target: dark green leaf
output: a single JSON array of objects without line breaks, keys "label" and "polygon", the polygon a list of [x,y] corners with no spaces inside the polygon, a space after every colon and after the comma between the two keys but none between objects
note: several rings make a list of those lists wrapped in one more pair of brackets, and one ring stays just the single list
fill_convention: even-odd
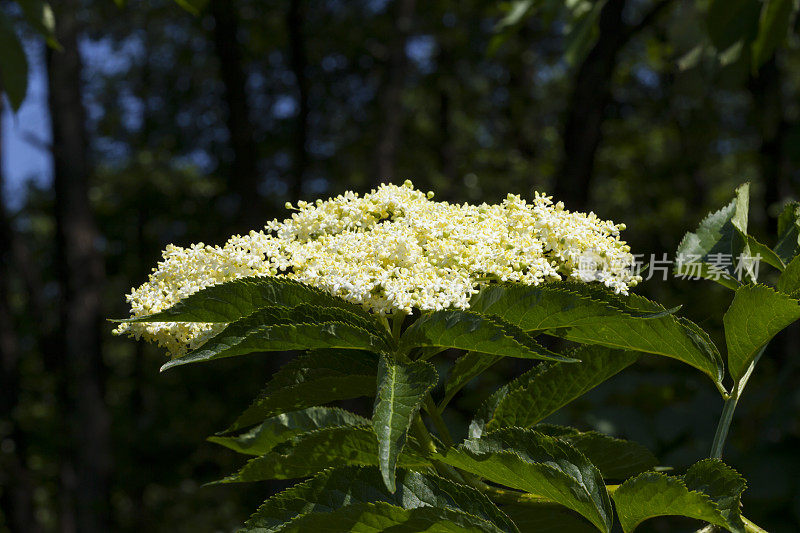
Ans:
[{"label": "dark green leaf", "polygon": [[572,5],[578,6],[587,6],[586,9],[576,13],[574,19],[568,26],[565,41],[565,58],[570,65],[578,65],[583,61],[596,40],[598,35],[597,23],[606,0],[598,0],[593,2],[577,2]]},{"label": "dark green leaf", "polygon": [[308,305],[300,305],[292,308],[276,307],[264,307],[230,324],[222,331],[200,347],[179,358],[173,359],[162,366],[162,371],[177,366],[248,354],[256,352],[298,350],[325,348],[354,349],[383,353],[391,350],[384,340],[353,324],[355,316],[341,309],[327,308],[318,308]]},{"label": "dark green leaf", "polygon": [[359,306],[311,286],[290,279],[267,276],[242,278],[205,288],[185,298],[168,309],[151,315],[123,320],[123,322],[188,322],[211,323],[231,323],[264,307],[286,307],[293,308],[301,305],[341,309],[359,317],[357,325],[383,333],[385,329],[377,322],[375,317]]},{"label": "dark green leaf", "polygon": [[509,392],[511,390],[528,377],[528,372],[510,382],[500,387],[483,402],[476,412],[474,417],[469,426],[468,433],[470,438],[479,438],[484,432],[488,423],[492,418],[498,406]]},{"label": "dark green leaf", "polygon": [[502,399],[497,404],[492,417],[488,422],[487,429],[502,427],[528,427],[534,425],[565,405],[579,397],[637,361],[639,355],[634,352],[616,350],[598,346],[581,346],[571,354],[582,362],[575,364],[542,364],[516,379]]},{"label": "dark green leaf", "polygon": [[41,0],[17,0],[27,21],[34,29],[37,32],[47,40],[48,45],[57,50],[61,50],[61,47],[57,41],[55,33],[55,17],[52,9],[48,2]]},{"label": "dark green leaf", "polygon": [[791,294],[800,289],[800,255],[791,260],[778,279],[777,284],[778,290],[787,294]]},{"label": "dark green leaf", "polygon": [[459,390],[471,380],[502,359],[502,356],[470,351],[458,358],[448,374],[445,384],[445,396],[441,404],[446,405]]},{"label": "dark green leaf", "polygon": [[747,235],[747,241],[750,252],[750,256],[762,260],[773,267],[781,271],[785,269],[786,266],[783,260],[770,248],[756,240],[753,236]]},{"label": "dark green leaf", "polygon": [[504,321],[500,318],[486,316],[472,311],[444,310],[424,314],[406,330],[400,340],[401,350],[409,350],[415,347],[428,347],[455,348],[474,351],[492,355],[521,358],[550,360],[567,362],[571,359],[546,349],[517,327]]},{"label": "dark green leaf", "polygon": [[745,485],[741,476],[717,459],[706,459],[691,467],[683,479],[654,472],[647,472],[626,481],[614,492],[613,497],[620,522],[625,533],[632,531],[645,520],[659,516],[684,516],[708,522],[736,532],[742,532],[741,520],[738,513],[739,499]]},{"label": "dark green leaf", "polygon": [[514,521],[521,531],[541,533],[597,533],[597,528],[578,514],[557,504],[538,504],[534,505],[518,504],[502,505],[502,510]]},{"label": "dark green leaf", "polygon": [[778,242],[774,249],[776,253],[785,263],[789,263],[796,256],[800,250],[800,202],[790,202],[784,208],[778,220]]},{"label": "dark green leaf", "polygon": [[0,90],[5,92],[14,111],[19,109],[26,95],[28,79],[28,65],[26,55],[12,24],[4,12],[0,11],[0,56]]},{"label": "dark green leaf", "polygon": [[547,333],[585,344],[596,344],[613,348],[626,349],[670,357],[684,362],[706,373],[717,383],[722,379],[722,361],[717,349],[706,335],[698,335],[696,326],[673,315],[674,310],[668,310],[655,303],[635,295],[624,297],[611,294],[603,289],[586,284],[545,283],[537,286],[528,286],[517,284],[500,284],[486,286],[471,302],[471,310],[499,317],[527,332],[535,331]]},{"label": "dark green leaf", "polygon": [[451,448],[435,457],[450,465],[480,476],[495,483],[545,497],[581,514],[602,531],[609,532],[612,526],[613,514],[611,503],[600,472],[586,457],[564,441],[531,430],[518,428],[507,428],[488,433],[480,438],[470,438],[456,448]]},{"label": "dark green leaf", "polygon": [[200,14],[208,3],[208,0],[175,0],[176,4],[188,12],[196,16]]},{"label": "dark green leaf", "polygon": [[448,509],[425,507],[406,509],[384,502],[375,503],[359,503],[348,505],[328,513],[313,513],[300,516],[277,529],[246,529],[242,531],[272,531],[306,533],[310,531],[321,533],[351,532],[356,533],[372,533],[380,531],[448,533],[504,533],[501,529],[489,522],[466,513]]},{"label": "dark green leaf", "polygon": [[[288,479],[312,476],[323,469],[354,465],[367,466],[378,466],[378,442],[371,426],[362,427],[342,426],[325,428],[308,432],[276,448],[262,456],[252,459],[237,473],[222,480],[221,483],[259,481],[271,479]],[[415,442],[411,439],[398,459],[399,466],[419,470],[430,466],[430,462],[422,457]]]},{"label": "dark green leaf", "polygon": [[754,38],[758,28],[759,13],[761,8],[761,3],[757,0],[711,0],[706,20],[709,34],[712,42],[719,51],[724,51],[739,41],[749,42]]},{"label": "dark green leaf", "polygon": [[704,459],[690,467],[683,478],[684,482],[689,490],[703,493],[709,496],[725,519],[729,529],[733,531],[744,531],[744,526],[740,513],[740,498],[746,487],[746,482],[741,475],[718,459]]},{"label": "dark green leaf", "polygon": [[795,0],[766,0],[763,4],[759,21],[758,35],[752,45],[752,68],[755,73],[770,57],[778,46],[785,40],[792,20],[792,14],[795,9]]},{"label": "dark green leaf", "polygon": [[397,491],[390,491],[385,487],[380,470],[372,467],[345,467],[325,471],[305,483],[299,484],[268,499],[248,521],[246,531],[274,531],[296,517],[316,513],[330,513],[347,505],[384,502],[407,509],[428,508],[442,509],[458,513],[465,512],[493,524],[502,531],[518,531],[510,519],[504,514],[483,494],[475,489],[434,476],[403,470],[397,471]]},{"label": "dark green leaf", "polygon": [[748,285],[737,290],[732,303],[723,318],[728,354],[728,365],[731,376],[738,382],[743,376],[760,349],[779,332],[800,317],[800,301],[794,299],[785,294],[777,292],[771,288],[763,285]]},{"label": "dark green leaf", "polygon": [[284,413],[266,420],[246,433],[235,436],[212,436],[207,440],[229,448],[240,453],[259,456],[265,454],[277,445],[306,432],[327,427],[340,426],[355,426],[369,424],[369,420],[353,413],[338,408],[322,407],[311,407],[306,409]]},{"label": "dark green leaf", "polygon": [[259,396],[226,432],[231,432],[254,425],[274,415],[340,400],[375,395],[378,358],[376,354],[354,350],[315,350],[292,360],[275,373]]},{"label": "dark green leaf", "polygon": [[398,457],[403,449],[411,423],[428,391],[436,385],[438,377],[433,366],[423,361],[417,361],[406,364],[397,363],[381,357],[378,370],[377,393],[373,417],[373,425],[379,441],[379,463],[385,484],[393,493],[395,489],[395,470]]},{"label": "dark green leaf", "polygon": [[571,428],[541,424],[534,427],[535,431],[565,440],[586,456],[600,471],[605,479],[621,480],[653,469],[658,463],[657,458],[645,447],[635,442],[614,438],[596,431],[582,432]]}]

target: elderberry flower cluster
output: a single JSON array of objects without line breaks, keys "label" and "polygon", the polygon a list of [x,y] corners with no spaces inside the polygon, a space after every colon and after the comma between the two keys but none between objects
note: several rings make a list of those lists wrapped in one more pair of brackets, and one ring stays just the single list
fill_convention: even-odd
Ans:
[{"label": "elderberry flower cluster", "polygon": [[[483,285],[492,281],[511,281],[531,285],[568,278],[588,282],[599,282],[623,295],[642,279],[632,272],[633,257],[627,244],[618,237],[624,225],[602,220],[595,215],[567,211],[562,202],[554,203],[550,197],[537,193],[532,203],[512,194],[498,205],[471,205],[432,201],[433,194],[415,190],[409,180],[401,186],[383,185],[363,196],[350,192],[326,201],[298,202],[290,219],[269,221],[264,230],[231,237],[223,247],[198,244],[185,248],[169,245],[148,281],[127,296],[133,318],[163,310],[204,287],[248,276],[275,276],[291,278],[312,285],[383,315],[450,308],[468,308],[470,299]],[[134,323],[120,325],[115,331],[155,341],[177,356],[199,346],[225,325],[190,323]]]}]

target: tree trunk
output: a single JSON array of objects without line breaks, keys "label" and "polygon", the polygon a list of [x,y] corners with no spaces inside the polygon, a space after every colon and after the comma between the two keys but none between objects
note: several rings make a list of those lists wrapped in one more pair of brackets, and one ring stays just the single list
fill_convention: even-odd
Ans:
[{"label": "tree trunk", "polygon": [[374,177],[376,184],[390,182],[396,178],[396,156],[399,142],[403,116],[402,105],[402,95],[404,87],[407,66],[406,43],[411,30],[415,6],[415,0],[396,0],[394,7],[395,29],[389,46],[387,72],[380,96],[380,110],[383,126],[380,133],[376,150],[376,173]]},{"label": "tree trunk", "polygon": [[54,164],[57,272],[60,288],[60,354],[64,367],[65,416],[69,426],[68,455],[62,467],[62,495],[65,499],[61,530],[88,533],[108,531],[109,487],[111,460],[109,441],[109,416],[104,397],[104,378],[101,337],[102,318],[101,289],[104,276],[102,258],[96,247],[98,234],[92,214],[88,194],[90,169],[84,111],[81,96],[82,66],[78,46],[80,32],[76,16],[81,6],[77,0],[63,0],[53,4],[58,22],[57,37],[64,50],[60,52],[47,49],[47,67]]},{"label": "tree trunk", "polygon": [[296,81],[298,104],[298,109],[292,145],[292,168],[290,190],[290,197],[294,203],[302,198],[304,177],[308,164],[308,153],[306,147],[308,139],[309,101],[309,82],[306,70],[308,62],[303,31],[305,19],[305,7],[302,0],[291,0],[286,22],[289,35],[289,43],[291,68]]},{"label": "tree trunk", "polygon": [[[759,152],[759,164],[762,181],[764,185],[764,200],[767,210],[777,216],[780,200],[789,196],[787,173],[787,160],[784,148],[785,135],[788,129],[788,124],[784,117],[784,102],[781,85],[781,74],[774,54],[760,69],[757,75],[749,80],[748,85],[753,101],[754,118],[758,128],[761,141]],[[777,231],[777,217],[773,216],[766,221],[767,231],[773,234]]]},{"label": "tree trunk", "polygon": [[[13,452],[0,455],[0,484],[7,489],[0,491],[0,508],[6,518],[7,525],[14,531],[39,532],[41,528],[34,514],[33,501],[33,485],[27,465],[27,449],[25,436],[17,425],[14,412],[19,402],[20,387],[19,363],[21,356],[14,313],[11,305],[10,284],[9,277],[12,273],[13,253],[15,238],[10,219],[6,211],[3,192],[2,155],[0,151],[0,416],[7,417],[11,429],[2,436],[14,445]],[[2,149],[2,118],[0,118],[0,150]],[[2,117],[3,103],[0,99],[0,117]]]},{"label": "tree trunk", "polygon": [[578,69],[569,101],[563,136],[563,146],[562,159],[554,191],[556,199],[564,201],[569,209],[586,210],[594,169],[596,153],[602,137],[602,125],[611,101],[611,83],[619,52],[632,37],[651,24],[669,4],[672,0],[658,0],[636,25],[629,26],[624,23],[623,15],[627,0],[608,0],[601,10],[599,21],[599,38]]},{"label": "tree trunk", "polygon": [[621,47],[624,24],[622,15],[627,0],[608,0],[601,10],[599,21],[599,36],[596,43],[578,69],[568,107],[568,112],[563,135],[563,151],[561,164],[554,190],[555,198],[565,202],[568,208],[576,210],[585,210],[589,196],[589,190],[594,169],[595,155],[601,139],[603,122],[607,108],[611,101],[611,80],[616,63],[617,55]]},{"label": "tree trunk", "polygon": [[239,207],[236,219],[239,232],[263,226],[265,216],[258,189],[259,179],[257,166],[258,160],[257,146],[254,138],[246,87],[246,76],[243,66],[241,49],[238,38],[239,20],[235,2],[231,0],[212,0],[210,4],[211,13],[214,20],[214,43],[219,65],[227,111],[227,124],[233,156],[233,160],[229,170],[229,177],[232,190],[239,197]]}]

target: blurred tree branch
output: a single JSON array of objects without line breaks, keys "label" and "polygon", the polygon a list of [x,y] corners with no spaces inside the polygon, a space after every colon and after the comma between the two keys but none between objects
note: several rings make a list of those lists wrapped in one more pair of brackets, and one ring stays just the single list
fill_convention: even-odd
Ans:
[{"label": "blurred tree branch", "polygon": [[611,101],[611,82],[616,67],[618,53],[636,34],[653,24],[660,14],[671,4],[671,0],[661,0],[655,3],[639,22],[630,26],[624,24],[623,15],[628,0],[608,0],[601,10],[599,21],[599,37],[587,56],[579,66],[572,85],[563,133],[563,150],[554,193],[556,197],[565,202],[570,209],[586,210],[594,170],[595,156],[602,137],[602,125]]}]

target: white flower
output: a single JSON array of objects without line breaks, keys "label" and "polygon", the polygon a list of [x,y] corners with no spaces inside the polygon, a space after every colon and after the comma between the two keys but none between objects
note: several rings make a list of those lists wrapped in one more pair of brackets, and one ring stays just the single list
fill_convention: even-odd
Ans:
[{"label": "white flower", "polygon": [[[418,192],[408,180],[403,186],[383,185],[361,197],[351,191],[327,201],[299,202],[290,219],[268,222],[264,231],[232,236],[223,247],[196,244],[186,248],[169,245],[147,282],[127,295],[134,318],[162,310],[204,287],[247,276],[285,276],[325,290],[379,314],[410,313],[412,309],[431,310],[468,307],[470,298],[485,283],[496,280],[535,284],[564,277],[586,281],[597,281],[624,295],[642,279],[632,273],[633,255],[618,235],[625,225],[601,220],[593,213],[573,213],[543,194],[536,193],[532,204],[513,194],[497,205],[463,205],[432,201],[432,193]],[[121,324],[115,331],[155,341],[177,356],[202,344],[225,325],[182,323]],[[587,258],[593,259],[587,271]]]}]

